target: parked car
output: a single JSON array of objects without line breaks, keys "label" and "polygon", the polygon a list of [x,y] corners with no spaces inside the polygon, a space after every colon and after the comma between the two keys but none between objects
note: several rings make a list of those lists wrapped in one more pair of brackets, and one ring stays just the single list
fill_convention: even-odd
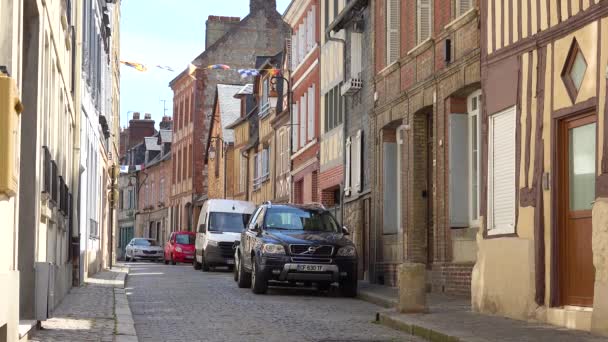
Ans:
[{"label": "parked car", "polygon": [[255,294],[265,293],[270,282],[295,283],[315,283],[320,290],[328,290],[332,283],[338,283],[343,296],[354,297],[357,293],[357,257],[355,245],[347,238],[348,230],[339,226],[332,214],[320,205],[279,205],[268,203],[258,207],[247,228],[241,235],[240,241],[235,247],[235,280],[241,288],[250,287]]},{"label": "parked car", "polygon": [[170,262],[175,266],[177,262],[188,263],[193,263],[194,255],[196,233],[186,231],[172,232],[165,246],[164,253],[164,260],[165,264],[169,264]]},{"label": "parked car", "polygon": [[241,233],[246,227],[249,220],[256,207],[253,203],[244,201],[212,199],[205,202],[199,216],[198,227],[195,244],[195,257],[193,261],[193,267],[198,270],[209,271],[211,267],[222,266],[226,266],[231,270],[234,266],[234,243],[240,239]]},{"label": "parked car", "polygon": [[162,260],[163,256],[163,248],[159,246],[156,240],[144,238],[133,238],[126,247],[125,255],[126,261],[149,260],[158,261]]}]

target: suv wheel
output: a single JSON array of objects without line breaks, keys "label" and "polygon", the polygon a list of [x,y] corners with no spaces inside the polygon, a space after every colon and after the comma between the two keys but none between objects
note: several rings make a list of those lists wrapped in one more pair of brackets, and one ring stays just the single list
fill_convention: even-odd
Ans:
[{"label": "suv wheel", "polygon": [[252,292],[256,294],[265,294],[267,291],[268,283],[263,274],[258,268],[255,258],[252,258],[252,267],[251,284]]},{"label": "suv wheel", "polygon": [[240,257],[239,260],[236,266],[235,272],[237,273],[237,284],[239,288],[247,288],[251,286],[251,274],[245,271],[245,270],[242,266]]},{"label": "suv wheel", "polygon": [[199,264],[196,258],[196,252],[195,255],[193,259],[193,268],[196,270],[200,270],[202,266],[200,262]]},{"label": "suv wheel", "polygon": [[349,275],[348,277],[343,280],[339,283],[341,292],[344,297],[348,297],[352,298],[357,296],[357,287],[358,283],[357,278],[352,276],[353,275]]}]

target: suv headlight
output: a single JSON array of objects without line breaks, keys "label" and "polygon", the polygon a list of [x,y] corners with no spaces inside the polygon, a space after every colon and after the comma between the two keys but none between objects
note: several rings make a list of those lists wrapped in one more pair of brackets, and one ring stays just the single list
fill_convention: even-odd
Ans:
[{"label": "suv headlight", "polygon": [[214,240],[208,240],[208,245],[213,246],[218,246],[218,242]]},{"label": "suv headlight", "polygon": [[347,246],[340,248],[337,253],[337,256],[355,256],[356,254],[356,250],[354,246]]},{"label": "suv headlight", "polygon": [[262,253],[265,254],[285,255],[285,250],[283,246],[282,245],[274,244],[264,244],[262,249]]},{"label": "suv headlight", "polygon": [[182,248],[180,247],[176,247],[176,249],[175,250],[180,253],[182,253]]}]

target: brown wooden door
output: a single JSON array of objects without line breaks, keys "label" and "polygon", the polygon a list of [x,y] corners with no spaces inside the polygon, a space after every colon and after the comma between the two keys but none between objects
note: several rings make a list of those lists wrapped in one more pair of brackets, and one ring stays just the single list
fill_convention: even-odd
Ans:
[{"label": "brown wooden door", "polygon": [[591,115],[566,120],[561,123],[558,154],[560,162],[559,189],[559,248],[560,296],[562,305],[593,306],[593,296],[595,271],[592,258],[592,229],[591,210],[595,195],[596,163],[596,115]]}]

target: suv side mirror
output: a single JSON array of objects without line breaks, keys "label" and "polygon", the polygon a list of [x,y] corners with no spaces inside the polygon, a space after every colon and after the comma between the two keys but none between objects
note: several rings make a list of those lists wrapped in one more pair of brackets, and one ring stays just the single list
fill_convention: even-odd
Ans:
[{"label": "suv side mirror", "polygon": [[207,224],[202,223],[204,224],[199,225],[199,233],[205,233],[207,232],[206,225]]},{"label": "suv side mirror", "polygon": [[251,230],[257,233],[261,232],[261,231],[260,227],[258,223],[255,223],[251,228]]},{"label": "suv side mirror", "polygon": [[348,228],[345,226],[343,226],[342,229],[343,234],[346,235],[350,235]]}]

